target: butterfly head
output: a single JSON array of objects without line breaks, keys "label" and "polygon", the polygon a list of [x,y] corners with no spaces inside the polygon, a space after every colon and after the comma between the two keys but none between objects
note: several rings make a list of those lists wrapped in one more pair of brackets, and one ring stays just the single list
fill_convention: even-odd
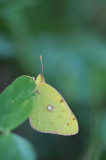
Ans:
[{"label": "butterfly head", "polygon": [[45,83],[45,79],[44,79],[43,75],[39,74],[35,82],[37,86],[38,85],[41,83]]}]

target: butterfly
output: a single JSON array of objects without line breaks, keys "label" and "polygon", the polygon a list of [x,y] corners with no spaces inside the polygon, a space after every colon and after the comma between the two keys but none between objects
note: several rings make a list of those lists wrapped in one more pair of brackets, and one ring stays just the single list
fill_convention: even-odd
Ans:
[{"label": "butterfly", "polygon": [[64,99],[57,90],[53,88],[53,87],[46,83],[45,82],[43,71],[43,68],[42,57],[40,56],[42,68],[42,74],[39,74],[36,80],[35,81],[37,87],[35,88],[36,94],[34,101],[34,106],[30,115],[29,120],[32,128],[40,132],[47,133],[62,135],[73,135],[77,134],[79,129],[77,120],[75,116]]}]

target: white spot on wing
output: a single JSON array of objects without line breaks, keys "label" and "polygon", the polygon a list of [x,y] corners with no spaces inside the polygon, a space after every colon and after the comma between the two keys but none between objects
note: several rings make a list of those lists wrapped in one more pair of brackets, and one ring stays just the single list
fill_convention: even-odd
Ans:
[{"label": "white spot on wing", "polygon": [[47,106],[47,108],[50,112],[52,110],[52,106]]},{"label": "white spot on wing", "polygon": [[55,106],[48,105],[47,108],[48,111],[51,112],[53,111],[54,107]]}]

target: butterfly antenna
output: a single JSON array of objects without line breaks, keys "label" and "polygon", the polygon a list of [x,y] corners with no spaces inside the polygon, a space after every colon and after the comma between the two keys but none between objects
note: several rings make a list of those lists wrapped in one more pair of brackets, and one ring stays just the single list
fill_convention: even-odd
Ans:
[{"label": "butterfly antenna", "polygon": [[42,75],[44,79],[44,73],[43,68],[42,57],[41,55],[40,58],[42,69]]}]

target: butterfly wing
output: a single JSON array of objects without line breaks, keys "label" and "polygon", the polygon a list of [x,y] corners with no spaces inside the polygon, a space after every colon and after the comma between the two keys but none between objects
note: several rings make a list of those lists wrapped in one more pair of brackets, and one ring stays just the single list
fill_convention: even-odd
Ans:
[{"label": "butterfly wing", "polygon": [[74,115],[70,109],[69,108],[65,101],[62,97],[54,88],[49,85],[45,83],[41,83],[37,88],[37,93],[35,99],[35,104],[29,119],[30,119],[30,123],[33,129],[34,129],[41,132],[57,134],[65,135],[69,135],[76,134],[78,131],[78,125],[77,120],[73,120],[76,119]]},{"label": "butterfly wing", "polygon": [[57,134],[64,135],[73,135],[77,134],[79,129],[77,120],[73,113],[69,110],[71,109],[68,110],[69,118],[68,123],[66,124],[64,128],[59,130],[57,133]]}]

